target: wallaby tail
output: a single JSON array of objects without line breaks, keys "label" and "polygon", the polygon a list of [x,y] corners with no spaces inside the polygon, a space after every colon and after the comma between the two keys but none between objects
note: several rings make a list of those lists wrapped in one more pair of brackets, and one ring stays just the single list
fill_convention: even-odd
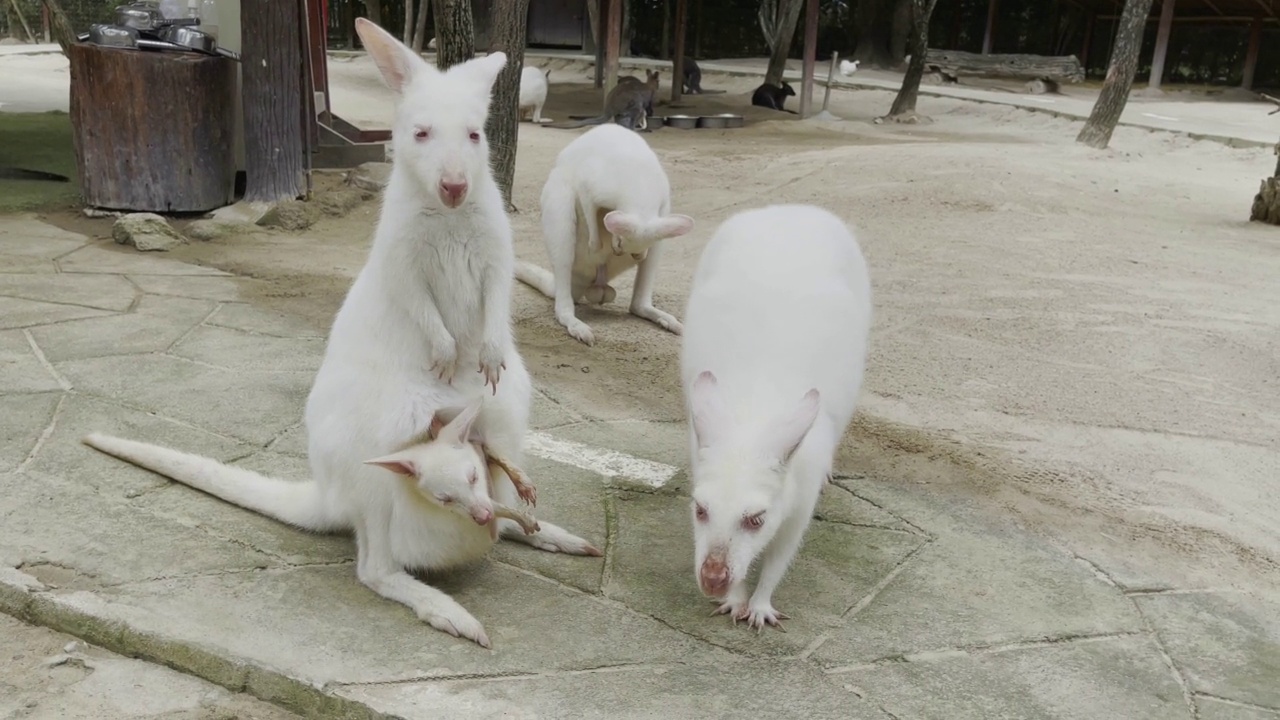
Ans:
[{"label": "wallaby tail", "polygon": [[525,261],[517,261],[515,268],[515,278],[548,297],[554,299],[555,294],[553,274],[548,270]]},{"label": "wallaby tail", "polygon": [[607,115],[601,115],[596,117],[573,121],[562,121],[557,123],[543,124],[544,127],[559,129],[574,129],[594,125],[602,124],[612,119]]},{"label": "wallaby tail", "polygon": [[338,530],[342,523],[326,510],[316,481],[293,482],[261,475],[251,471],[226,465],[213,459],[150,444],[115,437],[95,432],[83,438],[83,443],[107,454],[167,477],[236,505],[303,529],[318,532]]}]

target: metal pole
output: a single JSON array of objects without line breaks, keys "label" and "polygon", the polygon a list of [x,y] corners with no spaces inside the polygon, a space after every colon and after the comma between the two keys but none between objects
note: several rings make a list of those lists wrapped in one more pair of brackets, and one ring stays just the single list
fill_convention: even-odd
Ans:
[{"label": "metal pole", "polygon": [[808,0],[805,21],[805,34],[803,62],[802,66],[803,70],[800,117],[804,118],[809,116],[813,97],[813,79],[815,71],[819,7],[818,0]]}]

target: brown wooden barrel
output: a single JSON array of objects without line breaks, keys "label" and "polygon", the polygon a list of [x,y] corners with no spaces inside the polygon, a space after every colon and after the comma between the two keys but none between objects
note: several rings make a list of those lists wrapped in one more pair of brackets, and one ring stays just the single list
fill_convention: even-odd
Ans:
[{"label": "brown wooden barrel", "polygon": [[184,52],[169,52],[107,47],[82,42],[70,46],[70,112],[75,153],[84,200],[89,206],[118,210],[170,213],[205,212],[231,203],[234,198],[235,162],[233,141],[236,76],[234,61],[224,57]]}]

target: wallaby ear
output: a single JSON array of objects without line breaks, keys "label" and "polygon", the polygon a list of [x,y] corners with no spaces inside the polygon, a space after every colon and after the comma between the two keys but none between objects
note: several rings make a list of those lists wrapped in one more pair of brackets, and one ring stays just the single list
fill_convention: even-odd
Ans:
[{"label": "wallaby ear", "polygon": [[671,214],[652,221],[647,229],[649,234],[656,238],[663,239],[672,238],[684,235],[691,231],[694,225],[694,221],[691,217],[681,214]]},{"label": "wallaby ear", "polygon": [[483,401],[476,401],[467,406],[440,430],[437,439],[444,442],[461,445],[469,441],[472,426],[478,417]]},{"label": "wallaby ear", "polygon": [[614,210],[606,214],[604,218],[604,224],[606,228],[610,233],[627,237],[634,237],[639,233],[640,221],[638,217],[630,213]]},{"label": "wallaby ear", "polygon": [[797,409],[775,426],[771,435],[765,442],[765,447],[784,464],[788,463],[795,452],[812,427],[817,418],[820,396],[819,392],[816,388],[808,391],[801,401]]},{"label": "wallaby ear", "polygon": [[716,379],[712,371],[703,371],[695,379],[690,390],[690,405],[693,426],[699,449],[704,449],[714,444],[725,433],[729,420],[729,415],[721,397]]},{"label": "wallaby ear", "polygon": [[356,18],[355,28],[363,44],[379,69],[387,86],[397,93],[401,93],[414,74],[424,70],[434,70],[429,65],[387,31],[365,18]]},{"label": "wallaby ear", "polygon": [[470,76],[477,85],[483,86],[486,95],[490,93],[498,75],[506,64],[507,58],[505,53],[498,51],[489,53],[483,57],[475,58],[451,67],[447,72],[465,74]]},{"label": "wallaby ear", "polygon": [[549,82],[549,78],[551,70],[550,69],[546,69],[543,74],[548,82]]},{"label": "wallaby ear", "polygon": [[417,473],[416,463],[404,453],[396,453],[384,457],[365,461],[365,464],[372,465],[376,465],[399,475],[404,476],[415,477]]}]

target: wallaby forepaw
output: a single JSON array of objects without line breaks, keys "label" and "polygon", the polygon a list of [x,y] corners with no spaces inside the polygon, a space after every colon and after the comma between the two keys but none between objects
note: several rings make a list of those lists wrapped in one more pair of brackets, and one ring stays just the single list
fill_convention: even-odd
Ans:
[{"label": "wallaby forepaw", "polygon": [[784,632],[785,628],[780,624],[783,619],[790,619],[787,615],[776,610],[770,602],[751,602],[739,615],[735,615],[735,620],[745,620],[749,628],[755,628],[758,634],[766,625],[775,627]]},{"label": "wallaby forepaw", "polygon": [[599,557],[604,554],[592,544],[556,525],[541,521],[539,532],[529,535],[523,535],[515,523],[504,524],[502,533],[505,538],[517,541],[547,552],[562,553],[572,555]]},{"label": "wallaby forepaw", "polygon": [[479,359],[479,372],[484,375],[486,387],[491,384],[495,395],[500,377],[501,371],[506,369],[502,348],[496,344],[486,342],[481,349]]},{"label": "wallaby forepaw", "polygon": [[570,336],[583,343],[589,346],[594,346],[594,338],[592,330],[584,322],[576,321],[565,325]]},{"label": "wallaby forepaw", "polygon": [[670,314],[650,306],[646,307],[632,308],[632,314],[652,322],[667,331],[677,335],[682,335],[683,330],[683,326],[680,321]]},{"label": "wallaby forepaw", "polygon": [[446,383],[451,383],[457,371],[457,363],[456,342],[451,339],[448,343],[440,343],[434,349],[434,359],[430,369],[437,378]]},{"label": "wallaby forepaw", "polygon": [[434,628],[456,637],[469,639],[486,648],[491,648],[490,641],[481,623],[464,609],[459,606],[451,612],[443,613],[424,611],[419,613],[419,618]]}]

